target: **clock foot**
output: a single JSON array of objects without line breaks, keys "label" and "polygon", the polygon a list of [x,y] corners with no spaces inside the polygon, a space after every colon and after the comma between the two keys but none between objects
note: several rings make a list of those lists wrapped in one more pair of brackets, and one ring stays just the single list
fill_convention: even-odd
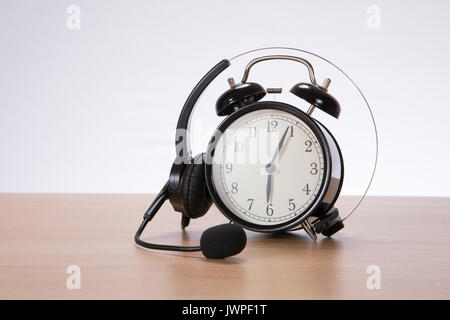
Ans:
[{"label": "clock foot", "polygon": [[306,232],[311,238],[311,239],[315,241],[317,240],[317,236],[315,230],[314,232],[314,228],[311,225],[307,219],[305,221],[301,223],[301,225]]}]

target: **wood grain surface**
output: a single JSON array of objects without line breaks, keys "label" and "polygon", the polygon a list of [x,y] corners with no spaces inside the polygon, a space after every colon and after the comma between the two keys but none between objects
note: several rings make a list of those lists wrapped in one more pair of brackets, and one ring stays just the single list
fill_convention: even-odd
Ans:
[{"label": "wood grain surface", "polygon": [[[450,198],[422,198],[368,197],[356,214],[346,221],[346,227],[332,239],[321,238],[316,242],[311,241],[302,231],[278,236],[248,232],[248,245],[242,254],[225,260],[207,260],[198,253],[177,253],[145,250],[135,246],[133,236],[152,197],[148,195],[90,194],[0,194],[0,299],[420,299],[450,299]],[[207,227],[227,221],[214,207],[204,218],[193,221],[184,234],[179,227],[179,215],[166,203],[144,235],[145,239],[167,243],[197,244],[202,231]],[[69,290],[65,283],[69,276],[66,272],[68,265],[78,265],[81,270],[81,289]],[[366,272],[369,265],[378,265],[381,272],[381,289],[368,290],[366,283],[370,275]],[[348,210],[357,199],[344,196],[338,205],[343,211]]]}]

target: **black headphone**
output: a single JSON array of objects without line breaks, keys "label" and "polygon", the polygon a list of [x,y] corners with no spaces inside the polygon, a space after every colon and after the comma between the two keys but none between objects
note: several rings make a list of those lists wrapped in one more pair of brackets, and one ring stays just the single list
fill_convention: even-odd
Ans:
[{"label": "black headphone", "polygon": [[[236,254],[242,251],[246,244],[246,233],[239,225],[232,223],[220,225],[208,229],[201,235],[200,246],[181,246],[156,244],[143,241],[140,237],[146,226],[153,218],[167,198],[174,209],[182,214],[181,225],[183,229],[189,225],[190,219],[194,219],[204,216],[213,203],[206,184],[204,154],[202,153],[192,158],[189,137],[189,121],[196,103],[203,92],[213,80],[229,66],[230,62],[226,58],[217,64],[202,78],[191,92],[184,105],[178,120],[175,140],[176,154],[177,155],[170,172],[169,179],[145,213],[144,219],[135,236],[135,242],[139,245],[152,249],[176,251],[201,251],[208,258],[225,258]],[[292,60],[303,63],[308,69],[311,83],[298,83],[289,91],[314,106],[337,118],[339,117],[340,107],[336,99],[327,93],[327,80],[322,87],[317,84],[311,64],[306,60],[299,57],[283,55],[273,55],[258,58],[251,61],[247,66],[240,84],[235,85],[233,80],[229,79],[231,88],[220,96],[216,104],[216,112],[218,116],[227,116],[240,109],[260,100],[266,95],[266,91],[260,84],[253,82],[247,82],[250,69],[253,65],[261,61],[277,59]],[[334,227],[338,230],[343,227],[340,221],[333,221]],[[337,215],[330,212],[326,218],[329,224],[332,213],[334,220]]]}]

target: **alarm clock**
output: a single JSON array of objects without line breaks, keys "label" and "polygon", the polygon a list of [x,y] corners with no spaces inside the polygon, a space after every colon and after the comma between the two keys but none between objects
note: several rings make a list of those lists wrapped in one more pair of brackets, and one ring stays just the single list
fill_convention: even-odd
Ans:
[{"label": "alarm clock", "polygon": [[[245,229],[258,232],[284,232],[304,229],[312,239],[317,240],[317,232],[329,237],[344,227],[338,209],[334,207],[342,186],[344,174],[344,160],[337,141],[325,126],[313,117],[314,110],[318,109],[337,119],[342,111],[339,103],[328,91],[331,80],[326,78],[321,86],[317,82],[312,64],[302,57],[287,55],[268,55],[249,60],[240,83],[236,84],[234,78],[228,78],[229,88],[217,100],[215,108],[216,114],[224,119],[212,135],[205,152],[193,157],[190,149],[189,132],[189,121],[197,101],[202,93],[214,79],[231,64],[227,59],[223,60],[211,69],[197,84],[185,102],[178,120],[175,140],[176,156],[166,183],[144,215],[144,219],[135,236],[136,243],[150,249],[181,251],[202,251],[207,258],[224,258],[242,251],[246,243]],[[199,246],[181,246],[150,243],[141,239],[142,232],[167,199],[175,210],[181,213],[181,227],[186,229],[191,219],[203,217],[213,203],[231,223],[207,229],[203,234]],[[310,81],[297,83],[290,89],[291,93],[310,104],[308,111],[283,102],[264,99],[267,93],[282,93],[282,88],[265,88],[258,83],[247,81],[252,67],[258,63],[271,60],[288,60],[301,63],[307,68]]]},{"label": "alarm clock", "polygon": [[[288,230],[300,224],[311,216],[319,216],[330,209],[336,201],[343,182],[343,160],[338,144],[329,131],[321,124],[299,109],[286,103],[271,101],[253,103],[234,112],[221,123],[208,146],[206,154],[205,175],[208,189],[215,204],[226,217],[250,230],[264,232]],[[268,155],[265,161],[258,161],[257,155]]]}]

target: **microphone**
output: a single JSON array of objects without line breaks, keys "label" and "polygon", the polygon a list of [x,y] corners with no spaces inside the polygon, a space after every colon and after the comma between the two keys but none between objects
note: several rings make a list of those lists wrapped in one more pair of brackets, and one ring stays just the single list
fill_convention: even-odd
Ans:
[{"label": "microphone", "polygon": [[246,234],[242,227],[235,224],[228,223],[226,224],[218,225],[205,230],[201,236],[200,243],[201,250],[204,256],[209,259],[221,259],[235,255],[241,252],[245,248],[247,241]]},{"label": "microphone", "polygon": [[167,189],[168,183],[166,184],[150,206],[144,215],[144,218],[135,235],[135,242],[139,245],[146,248],[159,250],[178,251],[186,252],[201,251],[206,258],[213,259],[221,259],[238,254],[245,248],[247,240],[245,232],[239,225],[229,223],[211,227],[203,232],[200,241],[200,246],[184,246],[160,244],[147,242],[141,239],[142,234],[147,225],[154,217],[168,197]]}]

